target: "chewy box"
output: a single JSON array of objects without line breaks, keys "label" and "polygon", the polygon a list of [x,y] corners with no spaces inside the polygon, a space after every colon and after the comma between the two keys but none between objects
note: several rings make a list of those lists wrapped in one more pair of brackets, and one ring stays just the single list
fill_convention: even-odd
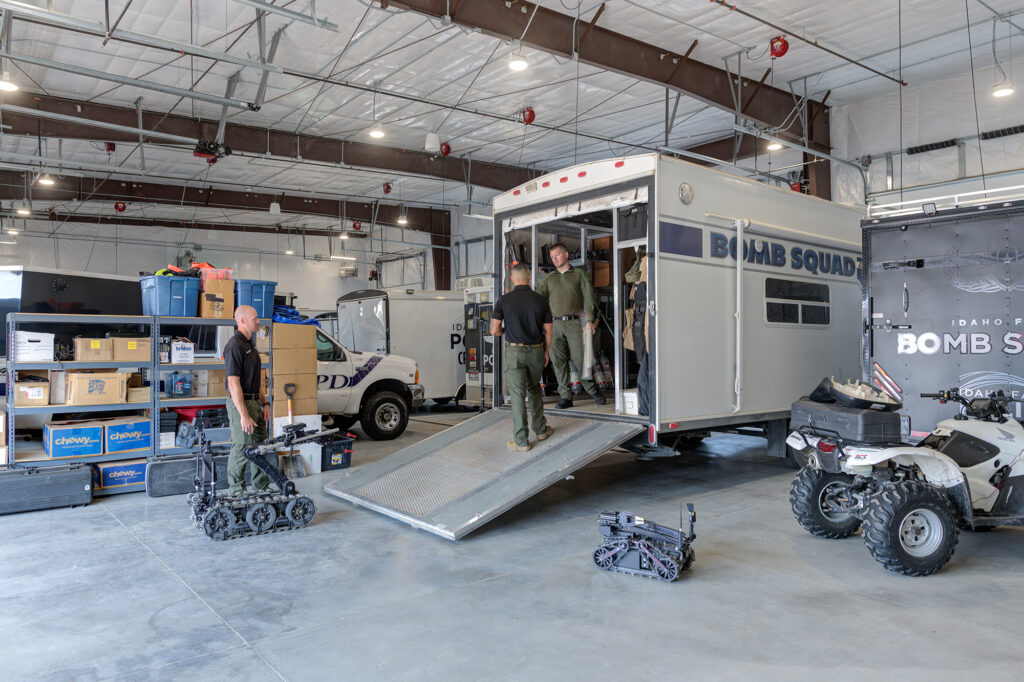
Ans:
[{"label": "chewy box", "polygon": [[43,434],[44,452],[51,458],[57,458],[98,455],[103,453],[103,424],[93,421],[67,421],[65,422],[52,422],[44,425]]},{"label": "chewy box", "polygon": [[104,442],[105,452],[111,453],[152,447],[152,440],[151,421],[146,418],[126,418],[106,422],[104,429]]},{"label": "chewy box", "polygon": [[146,458],[121,461],[100,463],[96,465],[98,473],[98,487],[104,489],[123,487],[144,482],[147,463]]}]

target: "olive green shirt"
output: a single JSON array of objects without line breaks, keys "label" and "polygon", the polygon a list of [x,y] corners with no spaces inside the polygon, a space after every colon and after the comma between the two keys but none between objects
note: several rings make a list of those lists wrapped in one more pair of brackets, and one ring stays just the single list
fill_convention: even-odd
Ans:
[{"label": "olive green shirt", "polygon": [[562,274],[556,270],[545,276],[540,282],[536,291],[548,300],[551,314],[556,317],[576,315],[582,309],[585,313],[587,321],[594,322],[596,318],[595,294],[586,270],[575,267],[571,267]]}]

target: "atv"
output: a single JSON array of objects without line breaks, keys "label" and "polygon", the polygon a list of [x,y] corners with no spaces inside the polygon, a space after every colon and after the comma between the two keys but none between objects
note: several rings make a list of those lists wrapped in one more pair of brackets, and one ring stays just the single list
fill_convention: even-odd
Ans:
[{"label": "atv", "polygon": [[1000,392],[992,396],[967,399],[955,388],[935,393],[920,396],[962,406],[962,412],[940,422],[925,439],[914,445],[898,442],[877,442],[884,429],[852,428],[861,439],[850,438],[850,424],[882,423],[877,418],[893,408],[890,404],[871,404],[871,397],[862,395],[860,405],[824,405],[818,410],[805,406],[798,421],[798,406],[807,400],[794,404],[794,419],[787,445],[804,453],[808,461],[791,484],[790,501],[795,518],[812,535],[829,538],[847,538],[862,527],[865,543],[872,556],[888,570],[912,576],[930,575],[943,567],[953,557],[961,529],[981,531],[1004,525],[1024,525],[1024,466],[1016,466],[1024,452],[1024,427],[1010,414],[1009,405],[1016,401]]}]

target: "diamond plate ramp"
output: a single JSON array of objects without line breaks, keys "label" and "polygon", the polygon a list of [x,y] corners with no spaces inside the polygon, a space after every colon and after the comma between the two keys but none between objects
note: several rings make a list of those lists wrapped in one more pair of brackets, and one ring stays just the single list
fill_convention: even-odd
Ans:
[{"label": "diamond plate ramp", "polygon": [[490,410],[375,462],[346,471],[341,477],[324,485],[325,492],[452,540],[459,539],[519,503],[568,475],[644,429],[643,423],[590,418],[582,415],[545,415],[554,432],[547,441],[533,442],[534,447],[528,452],[511,452],[506,447],[512,433],[511,410],[498,408]]}]

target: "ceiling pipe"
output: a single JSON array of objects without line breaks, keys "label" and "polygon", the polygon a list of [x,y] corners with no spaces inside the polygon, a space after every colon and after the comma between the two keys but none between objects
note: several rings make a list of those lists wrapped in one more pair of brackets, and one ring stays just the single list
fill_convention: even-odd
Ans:
[{"label": "ceiling pipe", "polygon": [[135,135],[144,135],[149,138],[165,140],[190,145],[195,145],[197,139],[156,131],[109,123],[92,119],[77,117],[43,110],[24,107],[4,103],[0,103],[0,111],[52,120],[130,134]]},{"label": "ceiling pipe", "polygon": [[103,23],[85,20],[12,0],[0,0],[0,8],[10,12],[18,18],[59,28],[63,28],[103,38],[105,43],[107,38],[175,52],[181,55],[196,56],[269,71],[280,72],[280,68],[275,66],[186,43],[157,37],[116,28],[117,21],[108,36]]},{"label": "ceiling pipe", "polygon": [[279,6],[267,3],[260,0],[234,0],[236,2],[250,6],[262,11],[273,13],[286,17],[293,20],[305,23],[337,33],[339,29],[338,25],[331,22],[325,18],[321,19]]},{"label": "ceiling pipe", "polygon": [[122,85],[132,86],[161,92],[179,97],[242,109],[251,109],[250,105],[241,101],[161,84],[113,74],[27,55],[15,54],[3,51],[0,56],[11,60],[75,74],[118,83]]}]

